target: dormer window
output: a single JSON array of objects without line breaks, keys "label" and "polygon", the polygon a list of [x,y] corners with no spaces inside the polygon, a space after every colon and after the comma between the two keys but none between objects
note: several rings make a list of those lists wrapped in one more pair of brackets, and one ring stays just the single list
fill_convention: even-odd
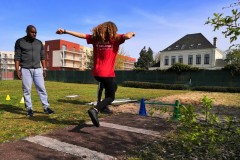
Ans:
[{"label": "dormer window", "polygon": [[184,49],[186,46],[187,45],[182,45],[181,49]]}]

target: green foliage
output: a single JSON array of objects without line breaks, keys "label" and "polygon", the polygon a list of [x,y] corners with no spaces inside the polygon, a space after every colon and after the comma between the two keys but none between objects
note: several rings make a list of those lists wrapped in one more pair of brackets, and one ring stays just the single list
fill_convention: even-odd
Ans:
[{"label": "green foliage", "polygon": [[176,63],[172,65],[168,70],[169,71],[174,71],[178,73],[190,71],[196,71],[200,70],[200,69],[196,67],[192,67],[188,65],[180,63]]},{"label": "green foliage", "polygon": [[191,105],[187,107],[185,106],[180,107],[182,116],[180,120],[181,126],[179,129],[179,134],[176,141],[180,144],[182,143],[182,147],[186,148],[190,154],[196,151],[201,152],[208,154],[209,157],[213,157],[217,156],[217,158],[224,158],[220,156],[225,149],[228,150],[234,148],[231,153],[225,156],[230,159],[239,154],[239,147],[235,147],[231,146],[233,143],[239,145],[240,142],[235,143],[235,139],[240,139],[239,129],[238,125],[234,118],[230,117],[225,118],[225,121],[216,115],[211,112],[212,108],[212,100],[205,96],[204,96],[202,100],[202,112],[204,116],[202,118],[194,113],[194,107]]},{"label": "green foliage", "polygon": [[169,84],[155,83],[145,82],[129,81],[124,81],[122,84],[122,86],[127,87],[141,88],[154,89],[162,89],[177,90],[187,90],[188,88],[188,86],[187,85],[179,84]]},{"label": "green foliage", "polygon": [[232,64],[237,66],[240,67],[240,49],[234,49],[230,50],[227,52],[226,59],[225,61],[229,64]]},{"label": "green foliage", "polygon": [[212,86],[202,86],[192,87],[188,85],[184,84],[171,84],[155,83],[147,82],[129,81],[124,81],[122,84],[122,86],[127,87],[139,88],[152,89],[160,89],[177,90],[185,90],[202,91],[219,92],[237,93],[240,93],[240,87],[230,87]]},{"label": "green foliage", "polygon": [[91,54],[87,55],[88,61],[86,63],[86,70],[91,70],[93,67],[94,59],[92,51]]},{"label": "green foliage", "polygon": [[225,66],[222,70],[226,70],[230,72],[232,76],[237,75],[235,74],[240,74],[240,65],[238,64],[229,64]]},{"label": "green foliage", "polygon": [[225,30],[221,32],[225,35],[226,39],[228,37],[230,38],[230,42],[236,41],[238,37],[240,34],[239,20],[240,16],[239,12],[237,7],[240,5],[240,1],[239,0],[235,3],[233,3],[229,6],[231,7],[224,7],[224,9],[229,8],[233,8],[231,12],[231,15],[224,16],[224,14],[222,13],[214,13],[213,15],[214,17],[212,18],[208,17],[208,19],[205,24],[209,24],[213,25],[214,29],[214,31],[221,29],[219,28],[224,28]]},{"label": "green foliage", "polygon": [[154,61],[153,60],[153,52],[151,48],[149,47],[147,51],[145,45],[143,49],[142,49],[140,53],[140,57],[139,57],[137,62],[135,63],[135,67],[137,68],[141,68],[147,70],[148,70],[148,69]]},{"label": "green foliage", "polygon": [[155,159],[220,159],[239,159],[240,153],[240,132],[239,123],[232,117],[228,117],[222,118],[217,115],[212,113],[213,100],[205,96],[201,100],[202,104],[201,108],[202,114],[196,114],[195,106],[191,105],[181,105],[180,108],[181,115],[180,122],[176,131],[175,135],[167,138],[161,139],[145,146],[140,149],[136,150],[136,153],[134,157],[138,157],[140,159],[148,159],[146,160]]}]

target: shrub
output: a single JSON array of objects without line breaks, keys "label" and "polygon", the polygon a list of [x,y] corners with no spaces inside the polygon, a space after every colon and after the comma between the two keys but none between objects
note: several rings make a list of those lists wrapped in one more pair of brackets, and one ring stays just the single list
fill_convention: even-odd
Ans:
[{"label": "shrub", "polygon": [[163,89],[178,90],[184,90],[188,89],[188,86],[187,85],[179,84],[171,84],[155,83],[145,82],[129,81],[124,81],[122,84],[122,86],[127,87],[141,88],[156,89]]},{"label": "shrub", "polygon": [[222,70],[226,70],[231,72],[230,73],[232,74],[233,77],[235,74],[240,74],[240,64],[229,64],[225,66]]},{"label": "shrub", "polygon": [[178,73],[189,71],[196,71],[201,70],[199,68],[195,67],[191,67],[191,66],[180,63],[176,63],[172,65],[168,70],[169,71],[174,71]]}]

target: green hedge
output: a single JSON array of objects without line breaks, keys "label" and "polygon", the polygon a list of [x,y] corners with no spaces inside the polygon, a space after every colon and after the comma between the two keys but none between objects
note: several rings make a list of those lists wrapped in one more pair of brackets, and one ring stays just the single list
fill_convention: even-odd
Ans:
[{"label": "green hedge", "polygon": [[192,90],[199,91],[203,91],[218,92],[223,92],[236,93],[240,93],[240,87],[228,87],[212,86],[197,86],[199,87],[194,87],[190,89]]},{"label": "green hedge", "polygon": [[172,84],[154,83],[147,82],[129,81],[124,81],[122,84],[122,86],[127,87],[139,88],[150,89],[160,89],[177,90],[187,90],[202,91],[219,92],[239,93],[240,93],[240,87],[229,87],[211,86],[204,86],[192,87],[188,85],[180,84]]},{"label": "green hedge", "polygon": [[127,87],[141,88],[150,89],[162,89],[177,90],[186,90],[190,87],[189,86],[181,84],[171,84],[155,83],[145,82],[129,81],[124,81],[122,84],[122,86]]}]

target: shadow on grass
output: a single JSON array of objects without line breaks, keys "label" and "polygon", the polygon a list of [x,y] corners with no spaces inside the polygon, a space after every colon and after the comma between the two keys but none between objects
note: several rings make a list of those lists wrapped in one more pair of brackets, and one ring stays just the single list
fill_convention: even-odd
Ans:
[{"label": "shadow on grass", "polygon": [[29,117],[30,120],[38,122],[47,122],[52,124],[67,125],[77,125],[86,121],[82,120],[71,120],[61,119],[53,118],[48,115],[36,115],[38,116]]},{"label": "shadow on grass", "polygon": [[[43,113],[45,112],[40,112],[34,111],[34,116],[32,117],[27,117],[26,115],[27,114],[26,109],[24,106],[16,106],[5,104],[0,104],[0,112],[2,113],[7,112],[20,115],[26,116],[26,117],[23,117],[17,118],[13,116],[12,118],[7,118],[10,119],[28,119],[33,121],[40,122],[38,121],[46,122],[54,124],[65,125],[76,125],[81,124],[85,121],[81,120],[68,120],[59,118],[55,118],[50,115]],[[38,115],[41,114],[43,115]]]},{"label": "shadow on grass", "polygon": [[87,105],[85,104],[89,102],[84,102],[77,100],[71,99],[65,100],[67,99],[59,99],[56,101],[63,103],[69,103],[74,104],[85,105]]},{"label": "shadow on grass", "polygon": [[[22,106],[18,105],[20,106],[15,106],[7,104],[0,104],[0,111],[4,111],[9,112],[15,114],[26,115],[27,114],[26,110],[27,111],[25,107],[26,106]],[[42,112],[38,112],[36,111],[33,113],[40,113]]]}]

